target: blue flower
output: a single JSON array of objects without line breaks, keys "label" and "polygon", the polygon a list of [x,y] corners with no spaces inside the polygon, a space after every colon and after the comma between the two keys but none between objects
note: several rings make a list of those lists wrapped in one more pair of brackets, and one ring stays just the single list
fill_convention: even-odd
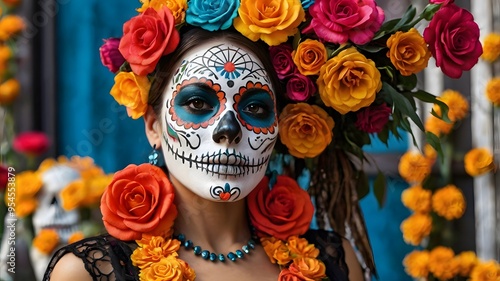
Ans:
[{"label": "blue flower", "polygon": [[214,1],[202,0],[190,0],[186,14],[186,22],[191,25],[200,27],[206,30],[211,31],[222,30],[227,29],[232,26],[233,19],[237,16],[237,12],[239,7],[239,0],[218,0]]}]

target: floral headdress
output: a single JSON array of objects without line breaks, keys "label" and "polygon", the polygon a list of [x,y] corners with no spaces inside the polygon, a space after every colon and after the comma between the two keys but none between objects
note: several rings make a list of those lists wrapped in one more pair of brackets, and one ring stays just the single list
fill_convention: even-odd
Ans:
[{"label": "floral headdress", "polygon": [[[141,0],[143,6],[138,9],[139,14],[124,24],[122,38],[109,38],[100,49],[103,64],[116,74],[111,94],[118,103],[125,106],[130,117],[137,119],[146,112],[151,78],[161,57],[173,52],[179,43],[183,26],[195,26],[211,31],[234,29],[251,40],[267,42],[276,73],[284,86],[286,105],[279,116],[280,140],[283,146],[278,145],[277,150],[294,156],[296,174],[309,175],[309,193],[314,196],[319,227],[331,226],[344,235],[346,222],[350,227],[351,232],[369,267],[373,268],[371,253],[358,203],[356,188],[368,184],[362,171],[351,161],[350,154],[365,161],[362,147],[371,142],[370,136],[374,136],[386,143],[390,133],[400,138],[400,129],[412,133],[409,119],[424,131],[424,127],[416,111],[416,100],[437,104],[440,110],[431,113],[448,123],[447,106],[433,95],[417,88],[417,73],[425,69],[431,56],[435,58],[437,66],[450,78],[457,78],[475,65],[483,50],[479,40],[479,29],[471,13],[448,0],[433,0],[418,14],[415,7],[410,6],[402,17],[385,22],[385,12],[372,0],[281,0],[277,1],[251,0],[204,1],[198,0]],[[437,136],[427,132],[428,141],[439,150]],[[422,34],[414,27],[424,20],[430,21]]]}]

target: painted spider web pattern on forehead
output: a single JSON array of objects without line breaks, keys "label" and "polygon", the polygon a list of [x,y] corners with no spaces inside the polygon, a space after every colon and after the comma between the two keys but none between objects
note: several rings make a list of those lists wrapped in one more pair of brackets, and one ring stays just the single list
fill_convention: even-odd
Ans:
[{"label": "painted spider web pattern on forehead", "polygon": [[256,79],[262,79],[268,83],[270,83],[270,81],[266,71],[263,66],[252,60],[252,57],[243,49],[231,46],[220,44],[209,49],[201,55],[195,57],[190,61],[183,61],[174,81],[178,81],[183,76],[191,76],[196,73],[208,76],[212,76],[216,79],[220,79],[222,78],[230,80],[235,79],[240,79],[242,80],[251,78]]}]

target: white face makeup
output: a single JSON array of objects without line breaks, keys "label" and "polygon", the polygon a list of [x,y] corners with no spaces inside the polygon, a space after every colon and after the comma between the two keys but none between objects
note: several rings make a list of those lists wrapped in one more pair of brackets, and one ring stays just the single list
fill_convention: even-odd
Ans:
[{"label": "white face makeup", "polygon": [[235,201],[246,197],[264,176],[270,156],[278,135],[276,104],[274,93],[268,74],[257,57],[234,44],[214,42],[198,46],[182,62],[165,89],[162,112],[163,134],[162,147],[168,171],[185,186],[200,197],[215,201]]}]

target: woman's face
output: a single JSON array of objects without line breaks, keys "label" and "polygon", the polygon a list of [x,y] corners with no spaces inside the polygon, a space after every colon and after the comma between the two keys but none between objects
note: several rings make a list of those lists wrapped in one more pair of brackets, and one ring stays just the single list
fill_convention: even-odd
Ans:
[{"label": "woman's face", "polygon": [[163,99],[162,120],[162,144],[165,160],[170,174],[198,196],[215,201],[235,201],[246,197],[264,176],[271,153],[278,136],[277,118],[275,94],[268,74],[260,60],[252,53],[234,43],[214,41],[197,46],[186,55],[166,87]]}]

